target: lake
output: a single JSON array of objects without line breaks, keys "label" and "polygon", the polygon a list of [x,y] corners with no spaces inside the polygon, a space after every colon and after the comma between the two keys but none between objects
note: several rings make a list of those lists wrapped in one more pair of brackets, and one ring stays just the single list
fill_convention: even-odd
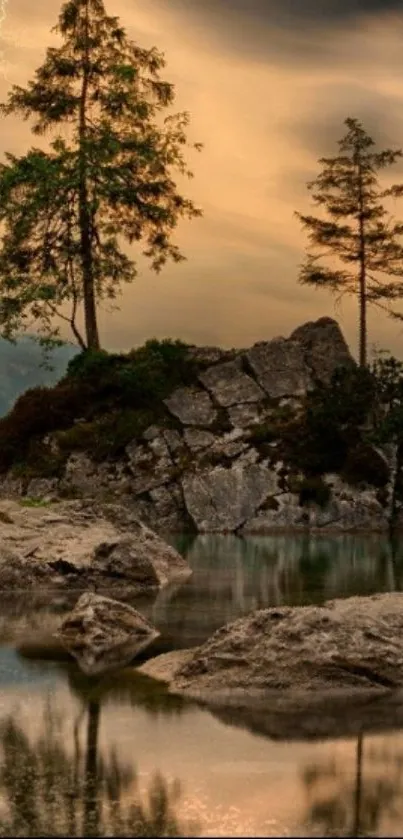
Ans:
[{"label": "lake", "polygon": [[[32,659],[18,652],[20,640],[48,627],[51,632],[67,607],[64,599],[35,600],[23,594],[2,599],[0,614],[0,835],[27,836],[136,836],[300,836],[403,835],[403,731],[364,732],[354,737],[320,740],[271,739],[225,714],[225,719],[180,698],[169,695],[163,685],[138,674],[132,667],[94,681],[83,676],[72,662]],[[255,609],[276,605],[302,605],[350,595],[401,590],[403,583],[403,545],[377,535],[326,537],[287,536],[238,538],[233,536],[167,536],[188,559],[195,573],[186,583],[160,592],[153,600],[132,601],[179,647],[197,645],[220,625]]]}]

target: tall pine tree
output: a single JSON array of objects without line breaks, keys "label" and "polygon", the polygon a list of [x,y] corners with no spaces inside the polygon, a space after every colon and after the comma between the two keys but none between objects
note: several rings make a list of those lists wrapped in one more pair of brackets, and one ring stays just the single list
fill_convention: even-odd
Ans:
[{"label": "tall pine tree", "polygon": [[[403,225],[393,221],[382,203],[384,198],[402,195],[402,187],[398,185],[382,190],[378,180],[378,172],[395,163],[402,155],[402,150],[374,151],[374,142],[357,119],[348,118],[345,122],[347,133],[339,143],[339,155],[333,158],[322,158],[319,162],[323,168],[317,178],[308,184],[315,203],[324,209],[327,218],[318,218],[311,215],[296,214],[308,232],[310,247],[300,271],[299,279],[301,283],[327,289],[333,293],[357,295],[359,303],[359,363],[364,367],[367,363],[367,305],[373,303],[382,306],[382,302],[394,298],[387,277],[396,274],[396,266],[403,254],[399,238],[403,231]],[[328,256],[349,267],[327,267],[318,261]]]},{"label": "tall pine tree", "polygon": [[[162,112],[174,103],[174,87],[159,77],[166,61],[155,48],[146,50],[129,40],[117,17],[107,16],[103,0],[66,0],[54,29],[62,36],[62,46],[48,49],[44,63],[26,89],[14,85],[0,110],[4,115],[19,113],[26,119],[34,115],[33,134],[41,135],[62,125],[69,128],[69,142],[57,135],[48,154],[33,149],[22,159],[7,155],[8,163],[0,165],[0,219],[4,224],[3,248],[0,252],[0,318],[4,333],[9,337],[32,317],[50,335],[53,316],[57,313],[69,321],[80,344],[93,350],[100,347],[97,320],[97,305],[100,300],[117,296],[121,282],[130,282],[136,275],[135,263],[120,250],[119,237],[130,243],[140,241],[153,269],[159,271],[169,258],[177,262],[185,258],[171,239],[180,217],[192,218],[202,214],[192,201],[180,194],[175,183],[175,173],[192,177],[184,158],[189,118],[187,112],[163,117]],[[79,336],[75,318],[80,302],[84,309],[85,336]],[[72,317],[60,314],[60,304],[65,311],[66,300],[72,304]]]}]

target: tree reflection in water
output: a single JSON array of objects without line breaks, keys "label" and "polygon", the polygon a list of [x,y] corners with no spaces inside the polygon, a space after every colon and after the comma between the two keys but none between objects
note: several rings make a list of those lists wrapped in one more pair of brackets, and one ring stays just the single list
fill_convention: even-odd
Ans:
[{"label": "tree reflection in water", "polygon": [[373,748],[366,753],[364,733],[357,736],[355,755],[355,772],[352,779],[345,771],[344,764],[335,760],[319,763],[311,764],[304,769],[302,776],[308,799],[307,825],[313,830],[315,835],[355,837],[376,836],[384,818],[394,819],[402,817],[401,798],[403,791],[403,756],[399,753],[392,753]]},{"label": "tree reflection in water", "polygon": [[[174,812],[181,793],[178,782],[168,783],[158,772],[154,775],[148,788],[146,798],[141,794],[135,769],[119,760],[115,750],[105,759],[99,755],[98,743],[101,703],[99,698],[89,698],[76,721],[74,728],[74,746],[71,754],[65,747],[67,731],[49,702],[46,709],[43,733],[32,743],[15,717],[11,715],[0,724],[0,746],[2,754],[0,768],[0,804],[2,813],[0,828],[0,836],[72,836],[149,836],[170,837],[183,835]],[[86,734],[84,749],[80,743],[80,728],[86,717]]]}]

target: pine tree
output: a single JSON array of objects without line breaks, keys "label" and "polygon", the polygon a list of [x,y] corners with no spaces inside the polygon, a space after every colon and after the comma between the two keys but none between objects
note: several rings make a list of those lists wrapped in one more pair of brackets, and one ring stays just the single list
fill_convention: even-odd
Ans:
[{"label": "pine tree", "polygon": [[[349,118],[345,121],[348,131],[339,144],[340,154],[333,158],[323,158],[318,161],[323,167],[318,177],[307,185],[315,203],[324,209],[328,219],[322,219],[309,215],[296,214],[308,232],[311,247],[300,270],[299,282],[328,290],[339,295],[352,294],[359,298],[359,365],[365,367],[367,363],[367,307],[370,302],[388,310],[381,301],[391,300],[402,293],[401,286],[396,285],[393,294],[393,283],[387,282],[387,277],[397,273],[397,266],[402,257],[402,250],[399,237],[403,231],[403,225],[394,221],[382,204],[383,198],[402,195],[403,187],[398,185],[382,190],[378,180],[378,172],[396,162],[402,155],[402,151],[389,149],[378,152],[374,151],[374,141],[368,135],[358,120]],[[336,258],[349,268],[327,267],[317,261],[329,255]]]},{"label": "pine tree", "polygon": [[[62,6],[56,31],[62,36],[62,46],[48,49],[45,60],[26,89],[14,85],[0,111],[5,115],[19,112],[25,120],[34,115],[33,134],[42,135],[63,125],[70,132],[68,143],[58,134],[47,154],[34,148],[22,159],[7,155],[8,163],[0,166],[0,219],[4,224],[3,248],[0,252],[0,315],[3,331],[8,337],[33,318],[49,336],[58,334],[58,329],[52,329],[52,319],[57,312],[69,321],[81,346],[99,349],[97,306],[100,300],[116,298],[122,282],[131,282],[136,274],[135,263],[120,250],[119,237],[129,243],[140,241],[153,269],[159,271],[168,259],[178,262],[185,258],[171,239],[180,217],[194,218],[202,214],[192,201],[179,194],[173,174],[192,177],[183,157],[189,119],[187,112],[162,117],[162,112],[174,103],[174,87],[159,77],[166,60],[155,48],[146,50],[129,40],[117,17],[107,16],[102,0],[69,0]],[[81,301],[84,308],[85,338],[79,336],[75,317]],[[70,319],[59,309],[67,300],[73,304]],[[198,142],[191,147],[201,150]]]}]

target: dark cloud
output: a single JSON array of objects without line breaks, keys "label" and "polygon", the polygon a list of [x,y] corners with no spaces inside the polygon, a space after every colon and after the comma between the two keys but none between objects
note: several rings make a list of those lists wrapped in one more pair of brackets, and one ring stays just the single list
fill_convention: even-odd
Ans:
[{"label": "dark cloud", "polygon": [[337,82],[333,84],[319,85],[309,106],[305,108],[303,117],[299,116],[296,121],[291,116],[283,128],[286,135],[297,138],[298,145],[311,152],[317,157],[337,153],[337,143],[345,134],[347,129],[344,123],[347,117],[357,118],[379,147],[400,148],[403,144],[403,115],[401,111],[401,99],[392,97],[391,94],[385,95],[355,83],[345,84]]},{"label": "dark cloud", "polygon": [[354,17],[371,14],[378,14],[390,11],[402,11],[402,5],[401,0],[271,0],[220,0],[171,0],[171,5],[179,9],[190,16],[201,19],[213,19],[227,20],[228,25],[233,24],[237,18],[242,19],[248,18],[260,23],[265,21],[270,22],[277,21],[291,24],[296,21],[302,22],[311,25],[317,21],[345,21]]},{"label": "dark cloud", "polygon": [[[403,13],[402,0],[202,0],[170,0],[170,4],[192,28],[204,33],[226,48],[247,56],[283,62],[296,61],[320,61],[323,67],[331,65],[340,57],[340,46],[334,42],[334,34],[338,29],[342,31],[348,27],[355,28],[364,16],[371,15],[377,17],[389,13]],[[320,32],[321,38],[315,37]]]}]

